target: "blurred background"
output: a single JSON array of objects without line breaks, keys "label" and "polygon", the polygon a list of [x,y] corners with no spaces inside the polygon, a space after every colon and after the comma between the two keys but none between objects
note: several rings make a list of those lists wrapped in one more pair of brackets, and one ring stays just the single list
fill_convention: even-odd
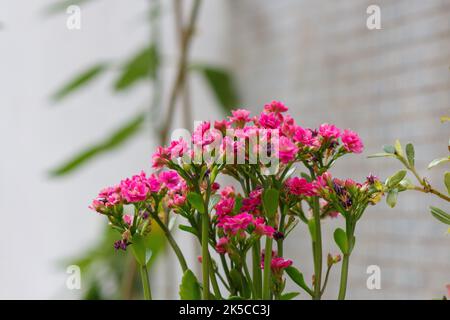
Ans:
[{"label": "blurred background", "polygon": [[[149,172],[151,151],[176,128],[192,128],[194,120],[222,118],[231,108],[246,107],[258,114],[265,102],[276,99],[284,102],[299,124],[314,127],[325,121],[357,131],[367,147],[362,155],[349,156],[332,171],[334,175],[362,180],[370,173],[385,178],[401,167],[394,160],[365,159],[397,139],[415,144],[417,169],[442,189],[441,170],[425,170],[430,161],[447,153],[449,127],[439,123],[439,117],[450,112],[450,0],[376,0],[381,10],[381,30],[369,30],[366,25],[368,6],[375,3],[364,0],[219,0],[213,1],[163,0],[140,0],[8,1],[0,1],[0,131],[2,154],[0,161],[0,208],[3,234],[0,246],[0,299],[25,299],[134,298],[140,295],[128,256],[114,252],[112,244],[115,235],[105,231],[106,221],[87,208],[99,190],[143,169]],[[430,216],[428,206],[439,202],[424,194],[402,193],[396,208],[391,210],[383,203],[367,211],[357,230],[357,244],[351,260],[348,299],[430,299],[442,296],[450,279],[450,239],[444,226]],[[151,275],[154,294],[158,299],[177,298],[180,271],[171,251],[167,253],[156,229],[154,237],[155,254]],[[310,280],[312,272],[309,241],[304,228],[299,227],[288,243],[287,254]],[[68,275],[66,268],[74,263],[82,269],[81,290],[69,290],[66,285]],[[378,265],[381,270],[381,290],[369,290],[366,285],[368,265]],[[195,267],[198,253],[190,236],[174,229],[177,237]],[[339,221],[325,221],[325,252],[338,253],[330,236]],[[336,298],[338,288],[333,280],[325,298]],[[337,277],[338,267],[330,277]]]}]

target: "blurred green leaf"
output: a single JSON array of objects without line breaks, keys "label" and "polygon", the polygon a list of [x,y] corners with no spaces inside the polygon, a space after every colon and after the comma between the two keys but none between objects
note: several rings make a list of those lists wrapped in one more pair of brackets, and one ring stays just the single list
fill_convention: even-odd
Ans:
[{"label": "blurred green leaf", "polygon": [[408,143],[405,148],[406,150],[407,159],[410,166],[414,167],[415,163],[415,152],[413,144],[409,143]]},{"label": "blurred green leaf", "polygon": [[438,220],[444,223],[445,224],[450,225],[450,214],[449,214],[438,208],[433,206],[430,207],[431,211],[431,214]]},{"label": "blurred green leaf", "polygon": [[298,292],[288,292],[290,293],[286,293],[281,295],[280,300],[291,300],[296,297],[301,293]]},{"label": "blurred green leaf", "polygon": [[285,270],[288,275],[296,284],[307,292],[307,293],[312,294],[312,292],[310,288],[307,285],[304,280],[304,276],[303,275],[299,270],[292,266],[290,266],[285,269]]},{"label": "blurred green leaf", "polygon": [[368,158],[372,158],[387,157],[395,157],[395,155],[391,153],[378,153],[370,155],[369,154]]},{"label": "blurred green leaf", "polygon": [[230,73],[225,69],[213,66],[197,64],[192,67],[192,69],[201,73],[215,97],[217,101],[222,108],[225,114],[229,113],[231,109],[235,108],[238,104],[239,98],[233,79]]},{"label": "blurred green leaf", "polygon": [[386,184],[388,188],[393,188],[397,186],[405,177],[407,173],[407,171],[405,170],[401,170],[399,171],[387,179]]},{"label": "blurred green leaf", "polygon": [[383,150],[387,153],[391,154],[395,154],[395,147],[391,145],[384,145],[383,148]]},{"label": "blurred green leaf", "polygon": [[200,300],[201,298],[201,293],[199,284],[197,279],[192,271],[188,269],[189,270],[186,270],[182,278],[182,281],[179,288],[179,293],[181,300]]},{"label": "blurred green leaf", "polygon": [[428,169],[430,169],[436,166],[446,162],[450,162],[450,157],[443,157],[441,158],[435,159],[428,165]]},{"label": "blurred green leaf", "polygon": [[386,198],[386,203],[392,208],[394,208],[397,202],[398,192],[398,190],[397,189],[393,189],[389,191]]},{"label": "blurred green leaf", "polygon": [[177,227],[182,230],[193,234],[197,236],[198,236],[198,233],[196,229],[190,226],[184,225],[180,225]]},{"label": "blurred green leaf", "polygon": [[132,241],[131,248],[137,262],[142,266],[147,266],[150,261],[152,255],[152,251],[147,247],[147,242],[144,236],[141,235],[137,233],[133,236]]},{"label": "blurred green leaf", "polygon": [[125,90],[138,81],[144,79],[155,79],[156,73],[159,63],[159,54],[156,46],[152,45],[140,51],[127,62],[124,66],[120,75],[116,81],[113,88],[117,91]]},{"label": "blurred green leaf", "polygon": [[263,204],[266,216],[269,218],[273,218],[275,215],[277,211],[279,202],[279,191],[275,189],[269,189],[264,191],[263,196]]},{"label": "blurred green leaf", "polygon": [[52,100],[57,101],[61,100],[70,94],[80,89],[88,84],[95,79],[102,73],[106,70],[108,65],[105,63],[100,63],[90,67],[82,72],[67,83],[63,86],[52,96]]},{"label": "blurred green leaf", "polygon": [[341,228],[337,228],[334,233],[334,239],[336,243],[340,249],[343,254],[348,254],[349,252],[349,244],[348,244],[346,232],[342,229]]},{"label": "blurred green leaf", "polygon": [[138,132],[141,128],[145,118],[144,112],[140,114],[126,123],[113,133],[109,138],[94,145],[77,154],[67,162],[50,171],[51,176],[61,176],[69,173],[78,168],[85,163],[95,157],[105,152],[110,151],[121,145]]},{"label": "blurred green leaf", "polygon": [[50,5],[45,8],[45,13],[48,14],[54,14],[62,12],[66,12],[66,10],[69,6],[74,5],[81,5],[89,2],[93,2],[93,0],[62,0],[58,1],[54,1],[56,2]]},{"label": "blurred green leaf", "polygon": [[195,209],[200,213],[205,213],[204,207],[203,200],[202,196],[199,194],[194,192],[190,192],[187,196],[187,199],[188,201],[194,209]]},{"label": "blurred green leaf", "polygon": [[397,139],[395,142],[394,146],[395,150],[395,153],[399,156],[403,157],[404,156],[402,148],[402,146],[399,140]]},{"label": "blurred green leaf", "polygon": [[450,172],[445,172],[444,177],[444,183],[447,189],[448,194],[450,194]]}]

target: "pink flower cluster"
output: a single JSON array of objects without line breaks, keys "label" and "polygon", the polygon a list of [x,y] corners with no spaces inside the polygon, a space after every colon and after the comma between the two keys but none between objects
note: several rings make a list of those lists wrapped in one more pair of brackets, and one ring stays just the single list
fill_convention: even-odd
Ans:
[{"label": "pink flower cluster", "polygon": [[101,213],[107,213],[108,210],[117,205],[138,203],[147,200],[151,194],[157,194],[161,191],[169,190],[169,192],[175,192],[184,188],[185,182],[180,177],[176,171],[170,170],[161,172],[158,176],[154,174],[148,176],[142,171],[139,175],[135,175],[130,178],[123,179],[119,184],[113,187],[109,187],[102,190],[89,207],[91,209]]},{"label": "pink flower cluster", "polygon": [[[285,259],[281,257],[278,256],[276,252],[272,251],[271,269],[272,273],[276,276],[281,274],[283,270],[291,266],[293,262],[289,259]],[[264,251],[261,255],[261,269],[264,269],[264,262],[265,258]]]},{"label": "pink flower cluster", "polygon": [[[194,158],[194,147],[198,147],[203,151],[209,148],[215,148],[217,143],[223,156],[226,150],[246,150],[246,160],[249,156],[249,150],[245,149],[245,141],[252,138],[257,134],[261,141],[269,142],[269,138],[275,135],[274,130],[276,130],[278,138],[267,147],[271,150],[265,150],[277,155],[283,165],[297,160],[302,152],[318,151],[325,144],[327,149],[334,150],[341,144],[342,153],[362,153],[363,145],[358,135],[350,130],[342,130],[331,124],[325,123],[319,126],[317,130],[308,129],[297,125],[294,119],[286,113],[288,109],[284,104],[278,101],[273,101],[265,105],[263,111],[259,116],[251,117],[250,111],[243,109],[233,110],[231,116],[226,119],[214,122],[213,126],[207,121],[203,122],[195,128],[190,144],[182,139],[174,141],[167,147],[159,147],[152,157],[153,168],[161,168],[168,165],[170,161],[174,161],[184,156]],[[239,138],[237,142],[225,135],[228,129],[233,129],[235,134]]]},{"label": "pink flower cluster", "polygon": [[305,178],[293,177],[295,178],[290,178],[286,180],[285,185],[288,191],[292,194],[298,196],[313,196],[317,194],[317,184],[314,182],[308,182]]}]

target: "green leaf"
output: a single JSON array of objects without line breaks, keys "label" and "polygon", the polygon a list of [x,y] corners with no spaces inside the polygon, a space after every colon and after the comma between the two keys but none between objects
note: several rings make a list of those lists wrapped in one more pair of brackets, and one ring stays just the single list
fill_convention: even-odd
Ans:
[{"label": "green leaf", "polygon": [[75,77],[62,87],[52,96],[52,100],[57,101],[61,100],[70,94],[80,89],[88,84],[98,77],[99,75],[107,69],[107,64],[103,63],[99,63],[85,70]]},{"label": "green leaf", "polygon": [[334,233],[334,239],[336,243],[340,249],[343,254],[348,254],[349,252],[349,246],[348,244],[346,232],[342,229],[341,228],[337,228]]},{"label": "green leaf", "polygon": [[279,191],[275,189],[269,189],[264,191],[263,196],[263,201],[264,209],[265,213],[268,218],[273,218],[277,212],[279,200]]},{"label": "green leaf", "polygon": [[389,191],[386,198],[386,203],[392,208],[394,208],[397,202],[398,190],[396,189],[391,189],[393,190],[389,190]]},{"label": "green leaf", "polygon": [[198,233],[196,229],[190,226],[184,225],[180,225],[177,227],[182,230],[193,234],[197,236],[198,236]]},{"label": "green leaf", "polygon": [[413,167],[415,163],[415,152],[413,144],[409,143],[408,143],[405,148],[406,149],[406,153],[409,165]]},{"label": "green leaf", "polygon": [[212,210],[220,200],[221,199],[220,195],[215,194],[210,197],[210,199],[208,207],[209,212],[213,211]]},{"label": "green leaf", "polygon": [[391,153],[378,153],[370,155],[369,154],[368,158],[372,158],[387,157],[395,157],[395,155]]},{"label": "green leaf", "polygon": [[200,286],[196,277],[192,271],[188,269],[189,270],[186,270],[182,278],[182,281],[179,288],[179,295],[182,301],[183,300],[200,300],[201,298],[201,293]]},{"label": "green leaf", "polygon": [[287,274],[296,284],[307,292],[307,293],[311,295],[312,293],[311,289],[308,287],[304,280],[304,276],[303,275],[299,270],[292,266],[290,266],[285,269],[285,270]]},{"label": "green leaf", "polygon": [[139,52],[128,61],[123,68],[122,72],[119,77],[116,81],[114,87],[115,90],[120,91],[128,88],[134,84],[138,81],[144,79],[154,79],[156,75],[157,70],[159,63],[159,54],[156,47],[152,45],[144,49]]},{"label": "green leaf", "polygon": [[442,158],[435,159],[428,165],[428,169],[430,169],[436,166],[446,162],[450,162],[450,157],[444,157]]},{"label": "green leaf", "polygon": [[192,67],[192,69],[201,73],[214,95],[217,101],[227,115],[231,109],[237,106],[239,100],[236,88],[232,77],[230,73],[226,70],[222,68],[211,66],[197,64]]},{"label": "green leaf", "polygon": [[390,145],[385,145],[384,144],[383,149],[386,153],[392,154],[394,155],[396,151],[394,146]]},{"label": "green leaf", "polygon": [[146,266],[149,262],[151,258],[152,254],[151,250],[147,248],[146,243],[145,237],[139,234],[135,234],[132,239],[132,242],[131,247],[135,258],[139,265],[144,266]]},{"label": "green leaf", "polygon": [[204,205],[202,196],[200,194],[193,192],[192,192],[187,195],[187,199],[188,201],[194,209],[195,209],[200,213],[205,213],[204,209]]},{"label": "green leaf", "polygon": [[120,146],[140,131],[145,119],[144,113],[140,113],[139,115],[127,122],[118,129],[112,133],[110,137],[80,152],[65,163],[50,171],[51,176],[62,176],[73,171],[100,154],[110,151]]},{"label": "green leaf", "polygon": [[245,300],[245,298],[238,296],[231,296],[227,299],[230,300]]},{"label": "green leaf", "polygon": [[395,153],[399,156],[403,157],[404,156],[402,148],[402,146],[399,140],[397,139],[395,142],[394,146],[395,150]]},{"label": "green leaf", "polygon": [[405,177],[407,173],[407,171],[405,170],[401,170],[399,171],[390,177],[388,178],[386,183],[388,187],[389,188],[393,188],[397,186]]},{"label": "green leaf", "polygon": [[286,293],[281,295],[280,300],[291,300],[296,297],[301,293],[298,292],[288,292],[290,293]]},{"label": "green leaf", "polygon": [[438,220],[445,224],[450,225],[450,214],[449,214],[438,208],[433,206],[430,207],[431,211],[431,214]]},{"label": "green leaf", "polygon": [[445,172],[444,177],[444,183],[447,189],[448,194],[450,195],[450,172]]},{"label": "green leaf", "polygon": [[238,290],[242,290],[243,286],[243,280],[241,274],[234,268],[230,270],[230,279],[231,277],[232,286]]}]

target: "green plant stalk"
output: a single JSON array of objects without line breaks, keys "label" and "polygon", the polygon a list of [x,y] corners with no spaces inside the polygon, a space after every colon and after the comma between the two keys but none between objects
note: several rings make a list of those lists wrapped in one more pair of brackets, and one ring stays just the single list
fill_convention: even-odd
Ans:
[{"label": "green plant stalk", "polygon": [[242,257],[242,262],[246,278],[247,278],[247,281],[251,288],[252,294],[254,300],[257,299],[257,294],[256,289],[249,271],[245,256]]},{"label": "green plant stalk", "polygon": [[263,299],[266,300],[270,300],[271,298],[271,280],[272,282],[271,275],[271,271],[272,249],[272,238],[270,237],[266,237],[265,251],[264,264],[263,287]]},{"label": "green plant stalk", "polygon": [[217,281],[215,272],[213,268],[213,266],[212,259],[209,259],[210,269],[210,275],[211,283],[213,288],[214,294],[218,299],[222,299],[222,297],[219,286]]},{"label": "green plant stalk", "polygon": [[152,213],[151,215],[163,231],[173,250],[177,257],[180,264],[180,266],[183,272],[184,273],[188,268],[186,260],[181,250],[172,235],[170,231],[164,223],[162,222],[157,213]]},{"label": "green plant stalk", "polygon": [[314,263],[314,293],[313,300],[321,300],[321,287],[322,265],[322,240],[321,229],[320,212],[319,201],[318,197],[314,197],[313,210],[313,215],[315,227],[315,238],[313,242],[313,246],[314,250],[313,249]]},{"label": "green plant stalk", "polygon": [[152,300],[151,290],[150,285],[150,283],[146,266],[140,266],[141,279],[143,287],[144,299],[147,300]]},{"label": "green plant stalk", "polygon": [[343,300],[345,299],[347,284],[348,275],[349,263],[349,259],[350,255],[348,254],[344,254],[342,264],[341,273],[340,286],[338,298],[339,300]]},{"label": "green plant stalk", "polygon": [[256,292],[256,297],[260,299],[262,298],[262,273],[260,265],[261,255],[260,257],[261,247],[260,240],[258,240],[252,248],[252,264],[253,280]]},{"label": "green plant stalk", "polygon": [[202,237],[201,241],[202,247],[202,272],[203,294],[203,300],[208,300],[209,298],[209,260],[208,240],[209,234],[209,223],[208,214],[209,213],[205,212],[202,217]]}]

